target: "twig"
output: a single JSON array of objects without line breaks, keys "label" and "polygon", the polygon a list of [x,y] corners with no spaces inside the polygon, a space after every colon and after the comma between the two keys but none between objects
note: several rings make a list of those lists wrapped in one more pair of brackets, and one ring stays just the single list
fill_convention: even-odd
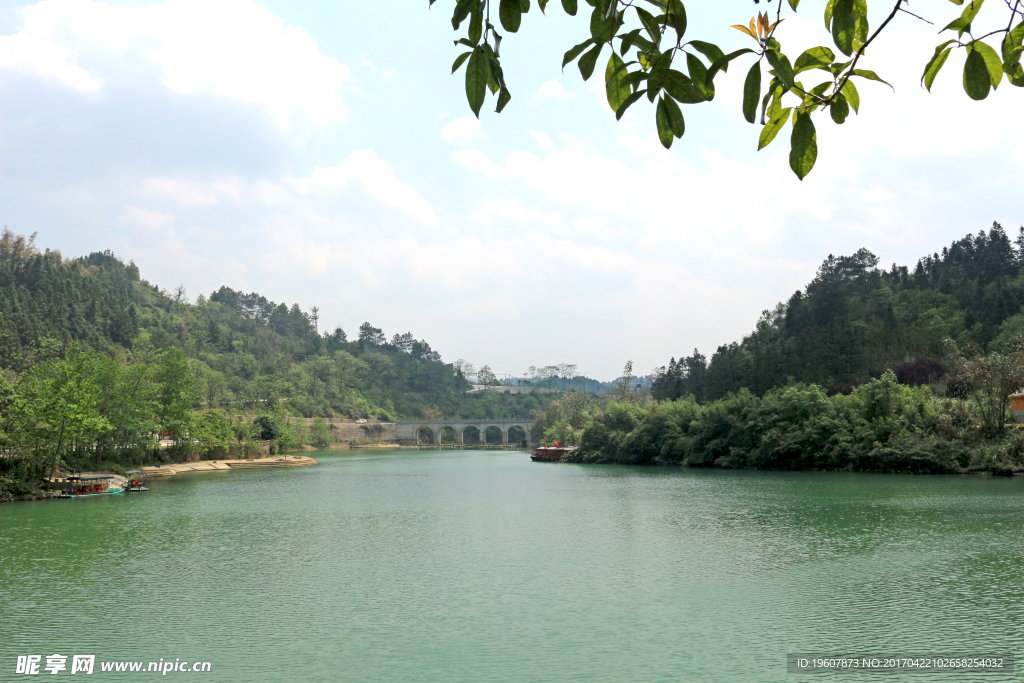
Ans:
[{"label": "twig", "polygon": [[934,23],[928,20],[901,7],[900,10],[901,11],[917,18],[921,20],[930,25],[934,25]]},{"label": "twig", "polygon": [[1011,25],[1013,16],[1019,13],[1024,18],[1024,11],[1017,10],[1020,4],[1020,0],[1016,0],[1016,2],[1011,6],[1009,0],[1003,0],[1006,2],[1007,6],[1011,8]]},{"label": "twig", "polygon": [[1020,0],[1016,0],[1013,6],[1011,7],[1009,0],[1005,0],[1007,6],[1011,8],[1011,13],[1010,20],[1007,27],[1007,32],[1009,32],[1012,26],[1013,20],[1018,12],[1023,18],[1024,16],[1024,11],[1019,11],[1018,8],[1020,4]]}]

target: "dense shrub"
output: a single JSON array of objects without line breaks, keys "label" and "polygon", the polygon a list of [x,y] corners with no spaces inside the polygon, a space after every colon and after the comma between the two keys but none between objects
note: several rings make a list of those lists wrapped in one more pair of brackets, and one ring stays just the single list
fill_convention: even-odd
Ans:
[{"label": "dense shrub", "polygon": [[821,386],[796,383],[769,391],[759,398],[745,389],[701,406],[692,397],[665,402],[645,408],[632,404],[610,403],[603,412],[594,413],[578,439],[579,449],[567,458],[575,461],[632,464],[658,464],[786,470],[808,469],[916,473],[953,473],[983,469],[1024,470],[1024,437],[1006,437],[1000,450],[983,462],[977,459],[978,443],[966,443],[978,439],[978,425],[965,402],[935,398],[929,388],[902,385],[892,369],[846,394],[829,395]]}]

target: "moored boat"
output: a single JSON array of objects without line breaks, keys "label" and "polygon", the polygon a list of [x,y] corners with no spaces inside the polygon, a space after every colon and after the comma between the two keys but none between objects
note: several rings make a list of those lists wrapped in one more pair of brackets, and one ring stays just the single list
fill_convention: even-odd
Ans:
[{"label": "moored boat", "polygon": [[556,441],[556,446],[549,446],[545,445],[537,448],[530,458],[536,462],[559,462],[564,454],[575,449],[573,446],[559,446]]},{"label": "moored boat", "polygon": [[145,485],[145,475],[136,469],[127,473],[131,476],[124,485],[124,490],[127,492],[145,492],[149,490]]},{"label": "moored boat", "polygon": [[124,482],[125,478],[118,475],[106,474],[84,474],[86,475],[69,476],[67,480],[69,487],[66,492],[70,497],[79,497],[120,493],[124,492]]}]

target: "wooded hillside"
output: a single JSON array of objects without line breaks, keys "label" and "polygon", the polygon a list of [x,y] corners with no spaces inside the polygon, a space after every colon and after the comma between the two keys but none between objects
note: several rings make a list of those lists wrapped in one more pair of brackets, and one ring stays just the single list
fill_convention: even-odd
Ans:
[{"label": "wooded hillside", "polygon": [[821,384],[829,393],[846,392],[891,368],[902,384],[919,385],[941,381],[947,369],[943,364],[944,340],[951,337],[962,349],[1000,350],[1012,338],[1024,331],[1024,227],[1013,243],[997,222],[989,231],[963,237],[938,252],[921,258],[913,268],[895,266],[880,270],[877,257],[865,248],[850,256],[828,256],[808,286],[762,314],[753,331],[739,342],[720,346],[709,359],[698,351],[671,360],[658,374],[651,393],[660,401],[693,395],[698,402],[719,399],[744,387],[756,395],[794,381]]},{"label": "wooded hillside", "polygon": [[196,382],[198,408],[262,412],[284,403],[303,416],[376,418],[390,420],[406,417],[524,417],[540,405],[540,398],[492,394],[466,395],[468,381],[424,341],[407,332],[387,338],[382,330],[364,322],[353,340],[340,328],[318,335],[308,314],[296,304],[275,303],[254,292],[248,294],[225,287],[191,302],[183,290],[165,291],[143,279],[134,263],[125,264],[108,250],[66,260],[58,251],[39,251],[31,239],[5,231],[0,239],[0,369],[19,374],[39,361],[64,355],[72,343],[130,362],[138,353],[181,348],[187,356]]}]

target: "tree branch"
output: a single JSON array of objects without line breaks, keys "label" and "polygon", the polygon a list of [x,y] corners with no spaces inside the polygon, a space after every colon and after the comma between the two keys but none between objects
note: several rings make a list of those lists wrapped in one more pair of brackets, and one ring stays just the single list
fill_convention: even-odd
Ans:
[{"label": "tree branch", "polygon": [[831,101],[842,89],[848,81],[860,58],[865,52],[867,48],[874,40],[885,28],[902,8],[900,7],[905,0],[897,0],[893,9],[887,18],[879,27],[858,50],[854,57],[850,66],[843,78],[837,83],[832,95],[825,101]]}]

